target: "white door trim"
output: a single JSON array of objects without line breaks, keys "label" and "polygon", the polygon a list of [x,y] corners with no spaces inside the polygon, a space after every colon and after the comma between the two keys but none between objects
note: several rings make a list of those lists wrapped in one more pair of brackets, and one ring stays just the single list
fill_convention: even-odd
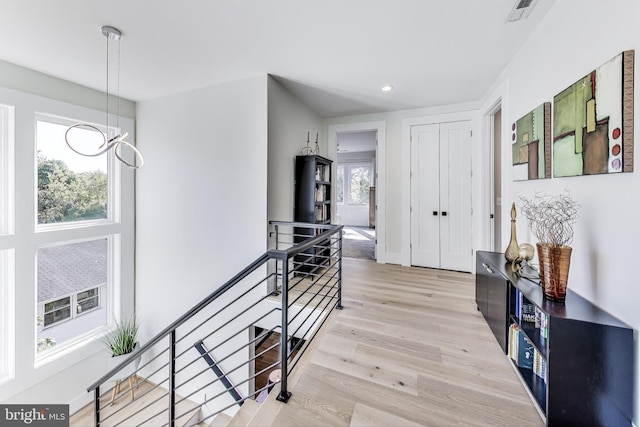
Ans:
[{"label": "white door trim", "polygon": [[[376,259],[378,263],[386,264],[386,236],[385,232],[386,228],[385,212],[386,194],[386,121],[373,121],[369,122],[328,125],[328,155],[330,159],[337,160],[337,137],[338,133],[346,132],[369,131],[373,130],[377,131],[376,168],[377,177],[376,184],[376,204],[377,208],[376,215]],[[337,204],[332,202],[332,218],[337,218]],[[336,200],[336,186],[332,186],[332,200]],[[334,161],[333,165],[332,176],[336,176],[336,164]]]},{"label": "white door trim", "polygon": [[[477,119],[477,110],[475,111],[466,111],[408,118],[402,119],[402,176],[401,180],[402,194],[401,198],[402,202],[401,213],[401,265],[406,266],[411,266],[411,217],[410,213],[411,203],[411,179],[410,175],[411,167],[411,127],[419,125],[463,121],[471,121],[473,130]],[[474,139],[472,138],[472,146]]]},{"label": "white door trim", "polygon": [[[510,141],[507,123],[509,123],[508,112],[508,80],[505,80],[495,91],[488,96],[480,109],[482,117],[482,165],[480,170],[482,182],[482,205],[480,232],[482,237],[480,249],[491,250],[493,237],[492,231],[485,219],[491,214],[492,208],[493,186],[493,121],[493,116],[499,108],[502,112],[501,147],[501,164],[502,169],[501,190],[503,200],[509,193],[511,172],[507,173],[508,167],[511,163],[510,145],[506,141]],[[495,226],[501,227],[501,236],[509,236],[509,222],[503,219],[509,217],[510,203],[503,202],[501,208],[502,223]],[[494,248],[495,251],[501,252],[504,248]]]}]

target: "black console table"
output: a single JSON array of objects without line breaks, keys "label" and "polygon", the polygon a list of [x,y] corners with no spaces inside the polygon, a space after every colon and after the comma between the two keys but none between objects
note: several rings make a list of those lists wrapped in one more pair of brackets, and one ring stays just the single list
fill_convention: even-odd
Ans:
[{"label": "black console table", "polygon": [[[633,329],[569,289],[564,304],[545,300],[541,287],[534,281],[517,277],[511,270],[502,253],[478,251],[476,255],[476,302],[505,354],[513,353],[515,339],[521,339],[520,352],[525,348],[527,353],[522,363],[510,358],[532,398],[549,426],[631,426],[633,414],[634,366]],[[529,367],[527,358],[535,352],[537,366],[546,368],[542,374]],[[531,321],[530,311],[535,313],[535,320]]]}]

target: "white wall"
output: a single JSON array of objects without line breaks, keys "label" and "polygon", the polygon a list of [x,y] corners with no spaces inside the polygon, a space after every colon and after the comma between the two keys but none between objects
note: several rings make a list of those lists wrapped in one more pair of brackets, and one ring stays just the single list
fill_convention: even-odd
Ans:
[{"label": "white wall", "polygon": [[267,76],[263,75],[138,103],[138,145],[145,156],[145,165],[137,175],[137,237],[136,300],[143,342],[161,330],[267,250]]},{"label": "white wall", "polygon": [[315,147],[315,133],[319,133],[320,156],[327,157],[326,140],[322,133],[322,120],[278,82],[270,76],[268,82],[268,195],[267,199],[269,220],[289,221],[293,220],[295,167],[295,157],[301,154],[301,149],[306,146],[307,132],[310,132],[310,147]]},{"label": "white wall", "polygon": [[[446,115],[450,113],[463,112],[478,108],[479,103],[471,103],[401,111],[334,118],[326,119],[323,124],[327,127],[332,125],[378,121],[386,122],[385,170],[377,172],[385,174],[385,193],[377,195],[379,212],[381,201],[385,203],[385,223],[383,228],[386,235],[377,239],[386,239],[385,244],[386,262],[402,264],[403,253],[409,250],[409,237],[403,233],[403,224],[409,217],[409,203],[405,202],[403,192],[408,191],[407,184],[409,180],[409,170],[403,166],[403,120],[416,117]],[[476,147],[480,146],[479,132],[475,132],[472,141],[475,156]],[[474,199],[474,211],[476,211],[476,203],[480,202]],[[476,167],[476,161],[474,157],[474,170]],[[477,124],[474,117],[474,129]],[[376,257],[380,260],[380,254]]]},{"label": "white wall", "polygon": [[[576,228],[568,287],[636,329],[640,328],[640,313],[637,302],[640,298],[640,288],[637,284],[635,266],[638,261],[637,244],[640,237],[640,224],[637,213],[640,208],[640,163],[637,153],[634,163],[635,173],[575,177],[519,182],[512,182],[510,143],[503,143],[503,218],[509,218],[507,211],[518,194],[531,195],[537,190],[556,195],[567,188],[582,207]],[[640,7],[637,0],[622,0],[614,2],[604,2],[596,0],[562,0],[555,3],[527,42],[504,70],[495,87],[507,87],[508,108],[503,108],[503,128],[509,127],[517,119],[543,102],[552,102],[555,95],[594,69],[625,50],[636,49],[636,62],[640,41]],[[635,64],[635,106],[634,117],[637,137],[640,118],[638,103],[640,99],[639,66]],[[519,217],[517,225],[518,241],[535,243],[535,237],[527,230],[525,218]],[[503,249],[509,238],[509,232],[502,233]],[[636,394],[636,426],[640,398]],[[640,362],[636,359],[636,379]]]}]

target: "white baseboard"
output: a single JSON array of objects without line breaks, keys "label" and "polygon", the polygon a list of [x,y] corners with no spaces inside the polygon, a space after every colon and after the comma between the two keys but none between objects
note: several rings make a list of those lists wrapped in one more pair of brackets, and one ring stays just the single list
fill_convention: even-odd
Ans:
[{"label": "white baseboard", "polygon": [[87,392],[76,398],[69,403],[69,414],[71,415],[83,408],[87,405],[93,402],[93,393]]},{"label": "white baseboard", "polygon": [[401,265],[402,263],[402,258],[400,253],[394,252],[386,252],[386,254],[385,263]]}]

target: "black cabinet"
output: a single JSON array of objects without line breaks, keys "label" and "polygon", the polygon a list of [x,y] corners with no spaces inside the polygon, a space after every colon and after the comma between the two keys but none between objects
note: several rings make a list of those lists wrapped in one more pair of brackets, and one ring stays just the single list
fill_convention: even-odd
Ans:
[{"label": "black cabinet", "polygon": [[490,266],[489,261],[478,254],[476,268],[476,302],[478,309],[482,313],[484,317],[505,354],[507,353],[507,333],[509,324],[507,303],[508,303],[508,281],[503,277]]},{"label": "black cabinet", "polygon": [[[476,288],[478,306],[491,326],[494,319],[496,323],[491,328],[502,346],[502,318],[498,329],[498,315],[491,312],[503,307],[507,325],[506,339],[507,353],[511,354],[516,340],[525,340],[525,348],[535,355],[533,368],[518,362],[518,357],[510,359],[549,426],[630,426],[633,412],[633,384],[634,370],[633,329],[569,289],[564,303],[552,302],[544,299],[542,290],[536,281],[515,277],[502,253],[478,252],[476,258],[477,263]],[[505,296],[499,289],[506,290],[507,303],[503,304]],[[545,369],[541,372],[535,370],[541,366]],[[493,282],[495,292],[491,292]]]}]

